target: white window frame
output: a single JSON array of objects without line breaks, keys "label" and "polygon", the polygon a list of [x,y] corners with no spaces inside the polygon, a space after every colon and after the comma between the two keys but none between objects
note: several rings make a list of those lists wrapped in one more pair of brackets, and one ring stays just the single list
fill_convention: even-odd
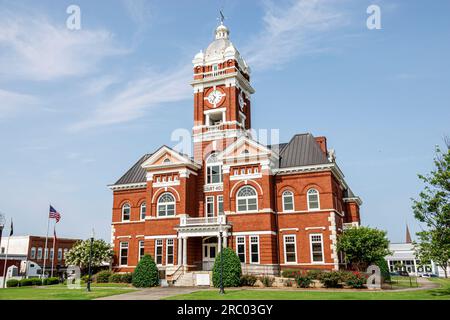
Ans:
[{"label": "white window frame", "polygon": [[[120,242],[119,249],[119,265],[122,266],[128,266],[129,252],[129,242]],[[122,257],[123,259],[122,253],[122,249],[126,249],[127,250],[127,254],[126,256],[127,262],[126,264],[122,264]]]},{"label": "white window frame", "polygon": [[[166,250],[165,254],[166,258],[166,265],[168,266],[172,266],[174,265],[175,257],[175,243],[174,238],[170,238],[166,239]],[[168,263],[169,260],[168,259],[169,254],[168,253],[168,247],[171,246],[172,247],[172,263]],[[170,246],[169,244],[169,242],[173,242],[172,243]]]},{"label": "white window frame", "polygon": [[[205,216],[208,217],[214,217],[215,215],[215,201],[214,196],[206,196],[205,199]],[[211,204],[212,212],[208,212],[208,204]]]},{"label": "white window frame", "polygon": [[[138,243],[138,261],[140,261],[143,256],[143,254],[141,254],[141,249],[144,249],[145,251],[145,241],[143,240],[139,240]],[[144,253],[145,255],[145,252]]]},{"label": "white window frame", "polygon": [[[163,245],[164,243],[162,239],[155,239],[155,262],[158,266],[162,266],[164,261],[163,262],[164,250]],[[161,248],[161,255],[160,253],[161,259],[161,263],[158,263],[158,255],[157,250],[160,246]]]},{"label": "white window frame", "polygon": [[[224,213],[223,205],[224,201],[223,195],[219,195],[218,197],[217,195],[217,213],[218,217],[219,215],[223,215]],[[220,202],[222,205],[222,212],[220,212]]]},{"label": "white window frame", "polygon": [[[283,235],[283,244],[284,256],[284,260],[285,264],[297,264],[297,246],[296,235],[290,234],[286,234],[288,235]],[[293,245],[294,243],[294,247],[295,261],[291,262],[288,262],[287,260],[287,256],[286,243],[287,245],[286,238],[288,237],[293,237],[294,240]],[[291,244],[291,242],[288,243]]]},{"label": "white window frame", "polygon": [[[176,199],[174,195],[172,193],[168,192],[164,192],[158,197],[157,204],[157,216],[160,217],[164,217],[162,218],[176,216]],[[173,201],[171,202],[162,202],[160,205],[160,200],[164,195],[169,195],[172,197]],[[174,213],[169,215],[167,213],[167,206],[170,206],[168,205],[173,205],[174,207]],[[164,215],[160,215],[160,206],[165,206],[165,210],[166,214]]]},{"label": "white window frame", "polygon": [[[320,194],[318,190],[314,188],[309,188],[307,192],[307,199],[308,211],[316,211],[320,210]],[[314,191],[318,194],[317,195],[318,208],[311,208],[310,205],[310,194],[309,196],[310,191]]]},{"label": "white window frame", "polygon": [[63,252],[62,248],[58,248],[57,256],[57,260],[60,261],[62,261],[63,253]]},{"label": "white window frame", "polygon": [[[122,214],[121,218],[122,222],[127,222],[131,221],[131,205],[128,203],[126,203],[122,205]],[[124,219],[125,210],[126,206],[129,210],[128,216],[129,215],[128,219]]]},{"label": "white window frame", "polygon": [[[240,213],[249,212],[257,212],[258,210],[258,194],[256,190],[253,186],[248,185],[244,185],[246,186],[243,186],[237,191],[236,196],[236,212]],[[255,196],[251,196],[239,197],[239,194],[243,188],[250,188],[255,192]],[[254,210],[248,210],[248,200],[255,198],[256,200],[256,209]],[[241,200],[242,199],[246,201],[246,210],[239,210],[239,200]]]},{"label": "white window frame", "polygon": [[32,247],[30,251],[30,255],[31,259],[36,259],[36,247]]},{"label": "white window frame", "polygon": [[[325,262],[324,247],[323,234],[311,234],[309,235],[310,245],[310,253],[311,263],[314,264],[322,264]],[[322,261],[314,261],[313,256],[313,242],[312,237],[315,236],[320,236],[321,240],[321,242],[320,240],[321,245]],[[314,243],[318,243],[318,241],[314,241]]]},{"label": "white window frame", "polygon": [[[282,194],[282,206],[283,212],[294,212],[295,210],[295,199],[294,194],[293,192],[289,190],[285,190]],[[292,198],[292,209],[288,210],[286,210],[285,205],[285,195],[289,193]]]},{"label": "white window frame", "polygon": [[[205,184],[208,185],[219,185],[223,183],[223,171],[222,167],[223,163],[219,161],[217,161],[211,162],[213,157],[217,157],[217,154],[214,152],[209,155],[209,156],[206,160],[205,180]],[[209,167],[219,166],[219,182],[208,182],[209,172]]]},{"label": "white window frame", "polygon": [[44,253],[44,260],[50,259],[49,258],[49,252],[48,248],[45,248]]},{"label": "white window frame", "polygon": [[37,249],[37,260],[41,260],[43,257],[43,249],[44,248],[40,247]]},{"label": "white window frame", "polygon": [[[260,239],[258,235],[252,235],[250,236],[249,237],[249,254],[250,264],[260,264],[261,257],[260,256]],[[257,239],[257,243],[258,253],[258,260],[257,262],[253,262],[252,259],[252,244],[254,244],[253,239]]]},{"label": "white window frame", "polygon": [[[145,219],[147,210],[146,210],[147,208],[145,200],[142,204],[141,202],[140,209],[140,220],[144,221]],[[145,208],[145,210],[144,217],[143,217],[142,213],[143,215],[143,208]]]},{"label": "white window frame", "polygon": [[[247,263],[247,259],[246,254],[247,256],[246,243],[246,237],[244,236],[237,236],[236,239],[236,253],[238,256],[239,259],[239,253],[238,249],[239,245],[243,245],[244,249],[244,253],[243,251],[244,257],[244,262],[240,262],[246,264]],[[239,243],[239,239],[240,240],[243,239],[243,243]]]}]

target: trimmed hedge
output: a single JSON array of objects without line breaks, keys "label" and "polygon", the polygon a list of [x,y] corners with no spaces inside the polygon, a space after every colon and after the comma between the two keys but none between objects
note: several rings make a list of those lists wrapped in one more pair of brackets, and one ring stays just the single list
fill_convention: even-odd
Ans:
[{"label": "trimmed hedge", "polygon": [[243,286],[254,286],[257,280],[257,277],[252,275],[242,275],[240,281],[240,285]]},{"label": "trimmed hedge", "polygon": [[213,268],[213,277],[212,275],[213,284],[216,288],[220,286],[220,281],[221,265],[220,261],[222,256],[223,270],[223,287],[238,287],[240,284],[241,276],[242,272],[241,267],[241,263],[235,251],[229,248],[223,248],[220,253],[216,256]]},{"label": "trimmed hedge", "polygon": [[157,267],[153,259],[150,255],[147,254],[142,257],[134,271],[132,275],[132,282],[133,286],[138,287],[153,287],[159,285],[159,272]]},{"label": "trimmed hedge", "polygon": [[33,286],[33,279],[22,279],[19,281],[19,285],[22,287],[29,286]]},{"label": "trimmed hedge", "polygon": [[323,285],[324,287],[329,288],[336,288],[341,287],[341,283],[343,279],[344,274],[342,272],[338,271],[332,271],[328,272],[325,272],[321,274],[319,280]]},{"label": "trimmed hedge", "polygon": [[8,288],[13,287],[18,287],[19,285],[19,280],[15,279],[11,279],[7,281],[6,284],[6,285]]},{"label": "trimmed hedge", "polygon": [[94,276],[95,282],[100,283],[108,283],[109,281],[109,279],[112,274],[110,271],[100,271]]},{"label": "trimmed hedge", "polygon": [[47,278],[43,279],[42,284],[43,285],[54,285],[59,284],[59,278],[53,277],[49,277],[51,278]]}]

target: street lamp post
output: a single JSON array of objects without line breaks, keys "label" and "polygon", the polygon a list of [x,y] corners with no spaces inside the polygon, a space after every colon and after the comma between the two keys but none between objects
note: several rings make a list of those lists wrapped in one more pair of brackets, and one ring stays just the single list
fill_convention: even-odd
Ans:
[{"label": "street lamp post", "polygon": [[220,289],[219,294],[223,295],[224,294],[225,294],[224,290],[223,279],[223,259],[222,242],[222,238],[223,232],[221,231],[220,230],[219,235],[221,240],[220,243]]},{"label": "street lamp post", "polygon": [[94,237],[94,230],[92,230],[92,234],[90,240],[90,249],[89,254],[88,271],[88,276],[87,287],[87,291],[90,292],[91,290],[91,282],[92,272],[91,268],[92,260],[92,256]]}]

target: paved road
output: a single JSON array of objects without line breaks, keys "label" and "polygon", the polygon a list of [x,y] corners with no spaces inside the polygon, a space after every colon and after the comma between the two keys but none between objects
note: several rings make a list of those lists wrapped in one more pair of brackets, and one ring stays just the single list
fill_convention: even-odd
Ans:
[{"label": "paved road", "polygon": [[139,289],[135,291],[123,294],[106,297],[100,298],[95,300],[159,300],[167,297],[176,295],[181,294],[188,294],[197,291],[201,290],[205,290],[198,287],[154,287],[156,288],[143,289]]}]

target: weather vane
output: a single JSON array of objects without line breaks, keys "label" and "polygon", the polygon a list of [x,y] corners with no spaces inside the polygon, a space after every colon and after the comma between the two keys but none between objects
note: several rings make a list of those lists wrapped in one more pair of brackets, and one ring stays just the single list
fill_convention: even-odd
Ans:
[{"label": "weather vane", "polygon": [[224,16],[223,11],[222,9],[219,10],[220,16],[220,18],[219,19],[221,24],[223,25],[223,23],[226,17]]}]

